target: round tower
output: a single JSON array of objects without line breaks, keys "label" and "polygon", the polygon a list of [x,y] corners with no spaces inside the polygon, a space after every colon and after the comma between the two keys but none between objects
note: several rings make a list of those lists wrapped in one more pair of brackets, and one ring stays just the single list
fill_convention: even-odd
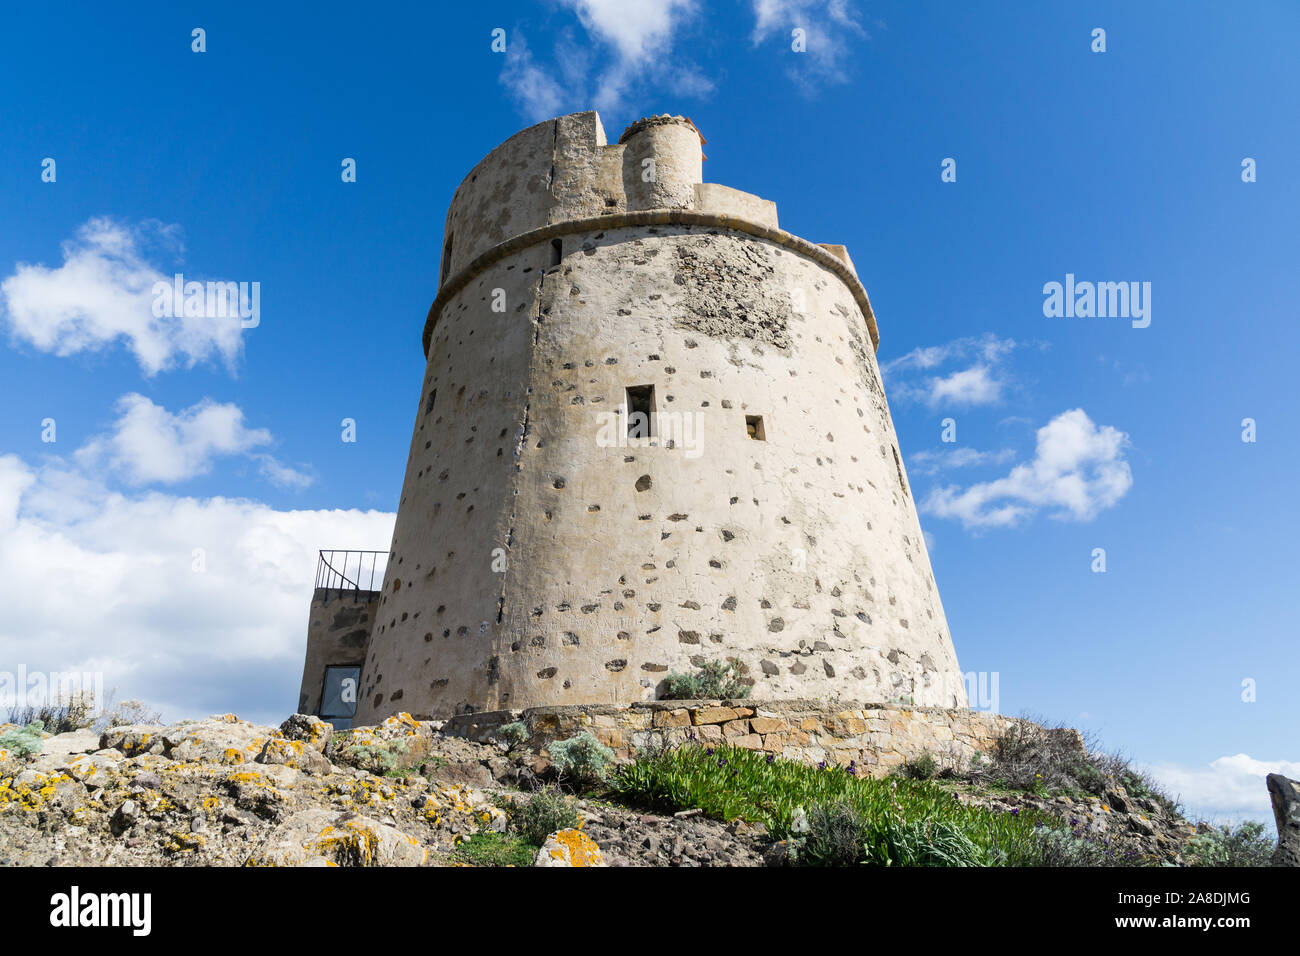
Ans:
[{"label": "round tower", "polygon": [[458,188],[447,215],[439,288],[424,327],[426,366],[386,576],[361,677],[355,722],[364,724],[402,710],[423,717],[554,704],[631,702],[657,697],[669,672],[689,673],[706,661],[734,659],[754,685],[754,699],[819,698],[965,706],[966,697],[875,360],[876,325],[867,296],[843,247],[815,245],[779,229],[774,203],[701,179],[701,136],[681,116],[642,119],[611,145],[594,111],[549,120],[518,133],[483,159]]},{"label": "round tower", "polygon": [[625,190],[628,210],[687,208],[693,204],[695,185],[702,182],[702,155],[700,134],[691,122],[684,118],[664,115],[640,119],[626,130],[619,141],[625,148],[623,164]]}]

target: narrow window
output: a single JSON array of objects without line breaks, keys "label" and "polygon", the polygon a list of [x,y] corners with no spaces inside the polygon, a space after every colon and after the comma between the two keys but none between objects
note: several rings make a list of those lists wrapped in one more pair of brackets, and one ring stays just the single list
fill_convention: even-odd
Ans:
[{"label": "narrow window", "polygon": [[749,438],[756,440],[762,441],[766,440],[764,425],[762,416],[746,416],[746,430]]},{"label": "narrow window", "polygon": [[627,426],[627,434],[629,438],[654,438],[654,385],[641,385],[626,388]]},{"label": "narrow window", "polygon": [[551,241],[550,261],[549,267],[559,266],[562,258],[562,240],[558,238]]},{"label": "narrow window", "polygon": [[452,252],[453,234],[449,232],[446,237],[443,248],[440,268],[439,287],[445,281],[450,265]]},{"label": "narrow window", "polygon": [[433,409],[435,404],[437,389],[432,389],[428,396],[426,406],[424,412],[425,415],[429,414]]}]

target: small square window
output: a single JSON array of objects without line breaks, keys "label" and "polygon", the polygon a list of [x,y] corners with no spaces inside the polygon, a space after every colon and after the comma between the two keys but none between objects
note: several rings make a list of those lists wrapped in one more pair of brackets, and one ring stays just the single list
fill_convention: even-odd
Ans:
[{"label": "small square window", "polygon": [[764,441],[766,440],[764,425],[762,416],[751,416],[747,415],[745,418],[748,437],[755,440]]}]

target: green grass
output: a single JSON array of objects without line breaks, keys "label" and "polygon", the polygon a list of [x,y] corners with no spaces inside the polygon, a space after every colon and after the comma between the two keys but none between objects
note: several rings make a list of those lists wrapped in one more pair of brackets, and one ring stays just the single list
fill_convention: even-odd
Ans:
[{"label": "green grass", "polygon": [[486,867],[503,867],[507,866],[526,867],[532,866],[539,848],[516,835],[486,831],[468,837],[453,850],[452,857],[455,861]]},{"label": "green grass", "polygon": [[1030,810],[1007,812],[962,805],[952,792],[930,781],[893,778],[879,779],[858,776],[840,767],[816,767],[740,748],[684,746],[639,759],[619,769],[609,780],[610,790],[624,800],[664,811],[698,808],[711,817],[726,821],[738,819],[765,824],[775,839],[801,838],[811,830],[809,849],[815,849],[823,835],[808,821],[827,823],[827,811],[837,810],[836,831],[848,831],[861,849],[861,862],[883,865],[1034,865],[1042,858],[1034,826],[1060,827],[1055,819]]}]

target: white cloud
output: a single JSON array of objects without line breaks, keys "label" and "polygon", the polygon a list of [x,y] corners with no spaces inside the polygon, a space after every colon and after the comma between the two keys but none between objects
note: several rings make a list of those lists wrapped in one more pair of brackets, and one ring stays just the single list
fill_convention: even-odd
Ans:
[{"label": "white cloud", "polygon": [[923,503],[923,511],[941,517],[958,518],[966,528],[1011,526],[1045,508],[1056,518],[1085,521],[1118,502],[1133,484],[1130,468],[1123,456],[1129,437],[1111,426],[1096,426],[1081,408],[1063,412],[1037,431],[1036,455],[1032,461],[1015,466],[1005,478],[975,484],[963,490],[953,486],[933,490]]},{"label": "white cloud", "polygon": [[[784,54],[788,55],[787,74],[805,95],[813,95],[821,85],[843,83],[849,80],[847,63],[853,55],[852,38],[867,36],[866,32],[856,18],[847,0],[752,0],[755,19],[752,41],[756,47],[774,35],[785,45]],[[803,30],[806,52],[796,53],[791,50],[793,29]]]},{"label": "white cloud", "polygon": [[[13,455],[0,456],[0,601],[7,609],[0,627],[0,657],[6,670],[34,672],[102,671],[105,691],[117,687],[117,698],[140,697],[163,709],[169,718],[232,710],[250,719],[279,721],[295,708],[317,552],[321,548],[388,549],[394,521],[393,513],[351,510],[278,511],[256,501],[226,498],[197,499],[154,492],[130,497],[111,491],[96,478],[51,465],[36,469]],[[193,570],[200,548],[203,570]]]},{"label": "white cloud", "polygon": [[995,379],[987,366],[975,366],[932,380],[927,401],[931,407],[952,405],[958,407],[996,403],[1001,395],[1001,383]]},{"label": "white cloud", "polygon": [[134,227],[107,218],[93,218],[79,228],[75,237],[62,244],[63,264],[57,268],[21,263],[0,285],[0,312],[14,340],[60,356],[100,350],[125,340],[143,371],[150,376],[181,363],[188,367],[218,357],[231,368],[241,351],[241,322],[240,318],[162,317],[153,316],[153,283],[173,281],[147,260],[144,247],[160,244],[177,252],[176,227],[147,222]]},{"label": "white cloud", "polygon": [[1003,449],[996,452],[979,450],[965,446],[939,450],[922,450],[908,457],[908,469],[911,474],[932,475],[945,470],[993,464],[1002,464],[1012,459],[1016,453],[1011,449]]},{"label": "white cloud", "polygon": [[562,0],[563,4],[574,11],[585,30],[617,49],[620,61],[637,64],[658,53],[670,42],[673,33],[683,17],[695,10],[695,0],[639,0],[635,3],[629,3],[624,0]]},{"label": "white cloud", "polygon": [[[915,349],[882,365],[882,373],[887,379],[891,400],[898,403],[921,402],[932,408],[951,407],[956,408],[995,404],[1001,400],[1009,381],[1005,366],[1006,359],[1018,345],[1016,341],[987,334],[980,337],[963,337],[942,345]],[[914,378],[913,373],[932,372],[949,363],[961,363],[964,367],[942,374],[921,375]]]},{"label": "white cloud", "polygon": [[535,63],[523,37],[516,31],[509,41],[505,55],[505,66],[500,76],[500,82],[512,93],[519,105],[522,113],[530,119],[539,121],[559,115],[564,112],[565,102],[564,90],[551,73]]},{"label": "white cloud", "polygon": [[[236,404],[219,404],[208,398],[174,415],[141,394],[130,393],[117,402],[119,416],[110,433],[93,438],[74,454],[82,469],[108,469],[132,485],[181,482],[209,472],[216,457],[249,454],[273,442],[269,430],[246,428],[242,411]],[[258,462],[260,473],[279,486],[301,488],[312,483],[310,476],[283,465],[263,451],[250,455]]]},{"label": "white cloud", "polygon": [[1245,819],[1256,819],[1270,824],[1269,832],[1275,835],[1270,799],[1266,787],[1265,779],[1268,773],[1280,773],[1293,779],[1300,779],[1300,761],[1263,761],[1244,754],[1219,757],[1206,766],[1190,767],[1173,763],[1154,764],[1143,768],[1149,772],[1174,796],[1185,806],[1188,818],[1203,818],[1213,822],[1239,822]]},{"label": "white cloud", "polygon": [[[589,39],[585,43],[574,39],[571,30],[560,31],[554,46],[553,65],[538,66],[523,36],[516,30],[509,41],[500,81],[514,96],[522,112],[530,119],[542,120],[569,110],[595,108],[611,113],[624,110],[632,91],[654,80],[678,96],[700,98],[712,92],[714,83],[692,64],[673,54],[673,45],[683,25],[698,11],[697,0],[639,0],[635,4],[622,0],[561,0],[561,5],[572,11]],[[557,73],[563,77],[563,84],[556,80]]]}]

